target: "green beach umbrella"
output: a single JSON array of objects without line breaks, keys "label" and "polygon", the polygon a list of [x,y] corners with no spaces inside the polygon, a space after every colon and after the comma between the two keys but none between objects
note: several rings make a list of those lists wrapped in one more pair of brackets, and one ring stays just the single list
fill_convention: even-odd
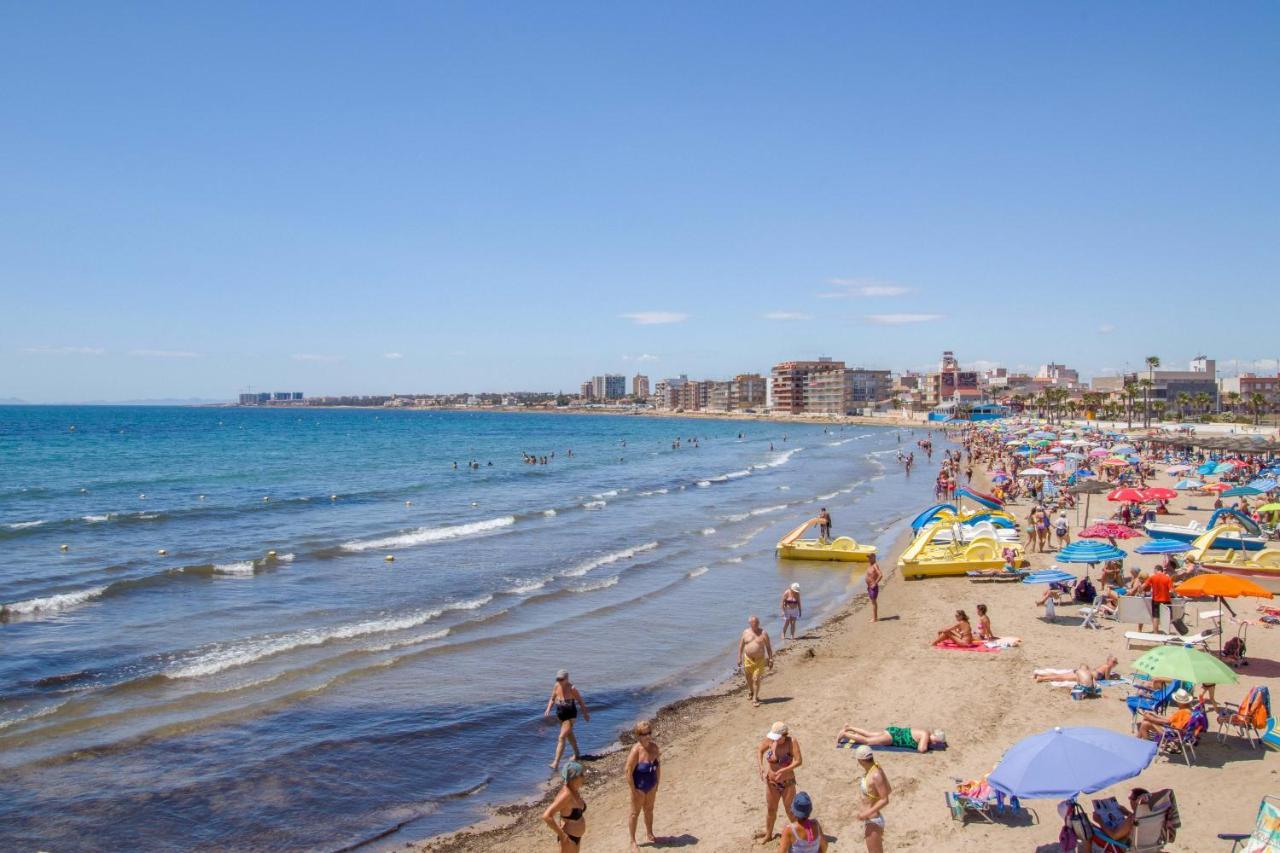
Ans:
[{"label": "green beach umbrella", "polygon": [[1203,651],[1185,646],[1166,645],[1155,648],[1142,655],[1132,665],[1134,670],[1154,678],[1183,681],[1199,684],[1235,684],[1238,680],[1236,673],[1214,656]]}]

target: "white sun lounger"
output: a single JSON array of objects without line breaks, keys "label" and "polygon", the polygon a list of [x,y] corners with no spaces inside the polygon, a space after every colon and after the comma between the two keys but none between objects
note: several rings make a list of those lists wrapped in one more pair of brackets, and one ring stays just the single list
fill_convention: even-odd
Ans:
[{"label": "white sun lounger", "polygon": [[1193,635],[1182,636],[1177,634],[1171,634],[1140,632],[1135,631],[1125,632],[1126,648],[1131,648],[1134,643],[1156,646],[1157,645],[1207,645],[1208,639],[1216,635],[1217,631],[1209,630]]}]

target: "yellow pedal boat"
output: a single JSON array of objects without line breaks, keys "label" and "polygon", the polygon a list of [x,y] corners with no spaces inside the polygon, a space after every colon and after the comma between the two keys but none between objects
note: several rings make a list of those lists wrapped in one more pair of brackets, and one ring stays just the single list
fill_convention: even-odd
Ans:
[{"label": "yellow pedal boat", "polygon": [[876,554],[877,548],[872,545],[859,544],[853,538],[842,536],[829,541],[818,539],[805,539],[801,538],[809,528],[820,523],[817,517],[805,522],[780,540],[777,546],[777,556],[786,559],[850,562],[866,562],[871,554]]},{"label": "yellow pedal boat", "polygon": [[1221,538],[1223,533],[1237,533],[1242,536],[1246,533],[1239,525],[1223,524],[1211,529],[1194,540],[1192,549],[1186,553],[1187,561],[1194,561],[1206,569],[1249,579],[1274,593],[1280,594],[1280,548],[1264,548],[1258,551],[1248,551],[1235,547],[1222,548],[1223,545],[1240,545],[1240,539],[1236,537]]},{"label": "yellow pedal boat", "polygon": [[967,542],[947,524],[934,524],[923,529],[902,553],[897,564],[902,577],[909,579],[948,576],[962,576],[971,571],[998,569],[1005,565],[1004,553],[1006,549],[1013,550],[1013,567],[1026,566],[1021,543],[1003,542],[988,535],[982,535]]}]

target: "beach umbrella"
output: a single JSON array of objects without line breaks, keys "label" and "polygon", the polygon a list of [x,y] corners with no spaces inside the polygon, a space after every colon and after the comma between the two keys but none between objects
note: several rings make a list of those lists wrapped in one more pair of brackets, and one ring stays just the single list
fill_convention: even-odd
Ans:
[{"label": "beach umbrella", "polygon": [[1200,465],[1195,469],[1199,474],[1204,475],[1213,474],[1216,467],[1217,467],[1217,463],[1213,461],[1209,461]]},{"label": "beach umbrella", "polygon": [[1105,467],[1115,467],[1126,466],[1130,464],[1127,460],[1118,457],[1114,457],[1103,460],[1100,464]]},{"label": "beach umbrella", "polygon": [[1187,552],[1193,548],[1191,543],[1179,540],[1164,538],[1158,538],[1141,544],[1135,548],[1135,553],[1145,555],[1178,554]]},{"label": "beach umbrella", "polygon": [[1257,489],[1263,493],[1269,492],[1277,488],[1278,484],[1276,480],[1268,478],[1259,478],[1248,483],[1249,487]]},{"label": "beach umbrella", "polygon": [[1083,793],[1091,793],[1138,775],[1152,762],[1158,749],[1155,742],[1096,727],[1055,728],[1023,739],[1009,748],[987,779],[991,787],[1007,796],[1025,799],[1068,799]]},{"label": "beach umbrella", "polygon": [[1222,497],[1229,497],[1252,496],[1263,494],[1259,490],[1249,486],[1236,486],[1221,492]]},{"label": "beach umbrella", "polygon": [[1029,585],[1074,582],[1076,579],[1075,575],[1059,570],[1042,570],[1030,574],[1023,578],[1022,583]]},{"label": "beach umbrella", "polygon": [[1114,445],[1111,449],[1111,451],[1118,454],[1124,452],[1136,450],[1132,444],[1126,444],[1125,443]]},{"label": "beach umbrella", "polygon": [[1176,490],[1161,487],[1153,487],[1142,490],[1146,501],[1164,501],[1171,500],[1177,497]]},{"label": "beach umbrella", "polygon": [[1089,452],[1089,456],[1097,458],[1106,457],[1111,455],[1109,450],[1099,448],[1095,448]]},{"label": "beach umbrella", "polygon": [[1236,466],[1236,463],[1228,461],[1224,461],[1216,465],[1212,472],[1219,475],[1232,472]]},{"label": "beach umbrella", "polygon": [[1011,479],[1006,473],[1000,472],[991,477],[992,482],[997,484],[1007,482]]},{"label": "beach umbrella", "polygon": [[[1224,608],[1234,616],[1234,611],[1224,599],[1242,597],[1265,598],[1269,599],[1274,597],[1271,591],[1246,578],[1222,573],[1206,573],[1189,579],[1179,584],[1174,590],[1180,595],[1196,598],[1205,597],[1212,597],[1217,600],[1220,608]],[[1219,651],[1222,646],[1222,635],[1219,631]]]},{"label": "beach umbrella", "polygon": [[1058,445],[1050,448],[1050,453],[1057,454],[1064,454],[1066,451],[1066,447]]},{"label": "beach umbrella", "polygon": [[1020,470],[1019,472],[1019,476],[1046,476],[1050,474],[1049,471],[1039,468],[1032,467]]},{"label": "beach umbrella", "polygon": [[1056,562],[1067,563],[1081,563],[1094,564],[1114,559],[1123,559],[1128,556],[1126,552],[1113,545],[1090,540],[1077,539],[1061,549],[1055,556]]},{"label": "beach umbrella", "polygon": [[1078,538],[1089,539],[1106,539],[1110,540],[1134,538],[1143,535],[1127,526],[1111,522],[1100,522],[1088,526],[1078,534]]},{"label": "beach umbrella", "polygon": [[[1088,518],[1092,495],[1105,493],[1110,489],[1109,485],[1094,479],[1083,479],[1075,482],[1067,489],[1070,493],[1078,495],[1083,493],[1086,497],[1085,510],[1085,518]],[[1074,476],[1078,476],[1087,472],[1087,469],[1080,469]],[[1077,521],[1079,521],[1079,508],[1077,504]]]},{"label": "beach umbrella", "polygon": [[1280,503],[1276,503],[1269,503],[1257,508],[1259,512],[1273,512],[1280,511]]},{"label": "beach umbrella", "polygon": [[1065,459],[1077,460],[1081,460],[1085,458],[1082,454],[1075,452],[1066,452],[1063,457]]},{"label": "beach umbrella", "polygon": [[1212,654],[1185,645],[1162,645],[1150,650],[1138,658],[1132,665],[1133,670],[1155,679],[1163,679],[1189,682],[1195,684],[1237,684],[1238,678],[1234,671]]},{"label": "beach umbrella", "polygon": [[1176,474],[1185,472],[1191,470],[1192,466],[1185,464],[1177,464],[1166,469],[1166,473],[1171,474]]},{"label": "beach umbrella", "polygon": [[1201,488],[1204,486],[1203,482],[1193,479],[1188,478],[1182,480],[1175,484],[1174,489],[1180,490],[1195,489]]},{"label": "beach umbrella", "polygon": [[1050,471],[1057,473],[1065,473],[1066,469],[1066,464],[1060,461],[1055,463],[1050,466]]},{"label": "beach umbrella", "polygon": [[1035,456],[1032,461],[1040,463],[1056,461],[1057,457],[1051,454],[1040,454],[1042,455]]},{"label": "beach umbrella", "polygon": [[1107,500],[1115,502],[1129,502],[1138,503],[1142,502],[1146,499],[1142,491],[1136,488],[1128,487],[1116,488],[1107,494]]},{"label": "beach umbrella", "polygon": [[1230,489],[1229,484],[1218,482],[1200,486],[1201,490],[1211,492],[1224,492]]}]

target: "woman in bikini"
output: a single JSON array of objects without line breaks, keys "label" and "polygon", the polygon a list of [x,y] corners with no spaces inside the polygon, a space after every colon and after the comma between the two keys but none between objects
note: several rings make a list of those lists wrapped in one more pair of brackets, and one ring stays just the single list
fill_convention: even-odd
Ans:
[{"label": "woman in bikini", "polygon": [[576,761],[568,761],[560,772],[563,782],[562,787],[552,802],[544,812],[543,819],[558,837],[560,853],[577,853],[580,848],[581,840],[585,832],[585,813],[587,806],[579,791],[584,778],[584,767]]},{"label": "woman in bikini", "polygon": [[561,722],[554,760],[549,766],[554,770],[559,767],[566,740],[572,745],[574,760],[581,758],[573,727],[580,706],[584,721],[590,721],[589,711],[579,692],[569,680],[569,673],[565,670],[559,670],[543,716],[549,716],[554,706],[557,719]]},{"label": "woman in bikini", "polygon": [[978,615],[977,636],[978,640],[986,641],[998,639],[994,635],[986,604],[976,604],[976,610]]},{"label": "woman in bikini", "polygon": [[784,827],[781,834],[780,853],[827,853],[827,841],[817,820],[811,818],[812,810],[812,800],[806,792],[798,792],[791,804],[795,820]]},{"label": "woman in bikini", "polygon": [[782,637],[785,641],[789,627],[792,641],[796,640],[796,631],[797,621],[802,615],[802,607],[800,593],[800,587],[798,583],[793,583],[782,593],[781,606],[783,620]]},{"label": "woman in bikini", "polygon": [[862,807],[857,814],[857,819],[864,822],[864,837],[868,853],[883,853],[885,822],[882,811],[889,801],[891,789],[886,776],[876,762],[872,748],[864,745],[855,749],[855,756],[863,773],[859,784],[862,800]]},{"label": "woman in bikini", "polygon": [[1070,681],[1074,679],[1075,683],[1085,687],[1094,687],[1097,681],[1112,679],[1118,677],[1116,670],[1118,663],[1117,658],[1113,655],[1109,655],[1102,666],[1092,669],[1083,663],[1074,670],[1062,669],[1038,669],[1033,671],[1033,679],[1037,682]]},{"label": "woman in bikini", "polygon": [[661,776],[659,746],[651,739],[651,727],[649,721],[640,721],[633,730],[637,739],[628,756],[625,773],[631,787],[631,807],[629,824],[632,852],[638,853],[639,849],[635,837],[639,814],[643,811],[647,838],[650,844],[658,843],[653,831],[653,815],[657,789]]},{"label": "woman in bikini", "polygon": [[779,801],[783,804],[789,820],[795,820],[791,807],[796,793],[796,782],[794,772],[803,762],[799,743],[789,733],[788,725],[776,721],[758,747],[758,761],[761,780],[765,783],[767,813],[764,833],[757,833],[756,838],[763,838],[764,844],[773,839]]},{"label": "woman in bikini", "polygon": [[936,646],[948,641],[960,646],[972,646],[976,644],[971,624],[967,615],[964,610],[957,610],[955,614],[956,621],[952,626],[939,630],[935,639],[932,644]]}]

